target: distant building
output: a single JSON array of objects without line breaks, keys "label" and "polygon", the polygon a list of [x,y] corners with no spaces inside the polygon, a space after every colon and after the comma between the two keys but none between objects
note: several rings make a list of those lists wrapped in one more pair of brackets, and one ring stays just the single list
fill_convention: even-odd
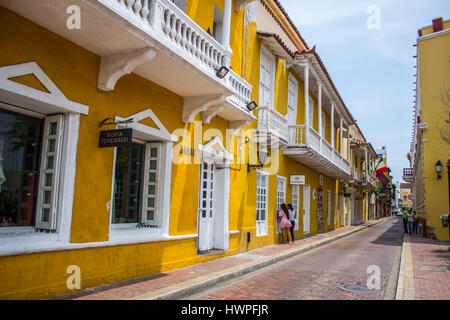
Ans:
[{"label": "distant building", "polygon": [[412,194],[411,189],[412,191],[412,187],[411,183],[400,183],[399,192],[399,201],[402,206],[402,209],[406,208],[408,209],[412,209],[413,207]]}]

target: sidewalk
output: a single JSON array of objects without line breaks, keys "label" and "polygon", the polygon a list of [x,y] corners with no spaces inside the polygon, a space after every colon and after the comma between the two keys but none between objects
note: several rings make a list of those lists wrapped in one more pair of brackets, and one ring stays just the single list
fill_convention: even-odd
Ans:
[{"label": "sidewalk", "polygon": [[438,241],[425,238],[418,235],[409,236],[405,233],[402,251],[402,255],[399,278],[397,289],[396,300],[450,300],[450,253],[448,250],[448,241]]},{"label": "sidewalk", "polygon": [[370,221],[358,226],[351,226],[297,240],[292,245],[284,244],[275,244],[238,254],[204,262],[186,267],[148,276],[143,278],[135,279],[83,290],[53,298],[58,299],[101,300],[120,300],[124,299],[141,300],[166,299],[181,299],[224,281],[236,278],[293,256],[330,243],[365,229],[373,225],[386,221],[390,217],[374,221]]}]

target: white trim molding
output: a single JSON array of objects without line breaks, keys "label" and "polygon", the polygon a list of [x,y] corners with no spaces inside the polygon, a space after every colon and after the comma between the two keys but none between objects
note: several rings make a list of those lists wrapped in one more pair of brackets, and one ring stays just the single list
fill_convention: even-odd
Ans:
[{"label": "white trim molding", "polygon": [[[119,124],[118,127],[126,128],[130,128],[134,130],[133,134],[136,138],[141,139],[145,141],[157,138],[165,141],[176,142],[178,141],[178,137],[175,135],[169,133],[169,132],[152,110],[148,108],[142,111],[124,118],[117,116],[115,117],[115,121],[118,122],[122,121],[133,120],[131,123],[123,124]],[[140,123],[139,122],[150,117],[157,127],[157,129]]]},{"label": "white trim molding", "polygon": [[[35,61],[25,63],[0,67],[0,101],[27,109],[47,114],[58,113],[77,113],[87,115],[89,111],[89,107],[85,105],[68,100],[65,96],[48,76],[43,71]],[[8,79],[30,74],[34,75],[48,92],[45,92]]]}]

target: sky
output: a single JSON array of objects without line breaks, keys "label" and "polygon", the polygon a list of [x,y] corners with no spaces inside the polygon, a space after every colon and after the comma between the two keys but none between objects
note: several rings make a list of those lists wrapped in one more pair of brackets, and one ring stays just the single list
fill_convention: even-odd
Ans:
[{"label": "sky", "polygon": [[432,19],[439,17],[450,20],[450,1],[444,0],[280,0],[291,19],[310,48],[316,45],[316,51],[322,59],[338,91],[352,114],[366,139],[376,149],[386,146],[387,151],[388,165],[392,169],[393,182],[402,181],[402,169],[410,167],[406,155],[409,151],[412,133],[415,80],[416,48],[412,46],[417,43],[418,29],[432,24]]}]

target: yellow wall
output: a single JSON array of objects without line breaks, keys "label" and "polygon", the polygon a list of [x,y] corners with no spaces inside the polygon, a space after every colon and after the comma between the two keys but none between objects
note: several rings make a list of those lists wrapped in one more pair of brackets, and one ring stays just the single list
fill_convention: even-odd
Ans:
[{"label": "yellow wall", "polygon": [[[421,123],[427,123],[428,129],[423,131],[424,181],[425,185],[426,223],[428,227],[434,228],[437,239],[444,240],[448,240],[448,229],[441,226],[440,215],[448,213],[448,180],[445,167],[448,159],[450,158],[450,146],[441,137],[439,129],[445,128],[449,113],[448,106],[444,104],[441,93],[449,91],[450,77],[450,65],[448,57],[450,50],[450,34],[448,33],[440,36],[418,41],[418,61],[421,103],[422,107],[421,118]],[[442,178],[438,181],[434,166],[439,159],[443,166]],[[450,28],[450,22],[448,20],[444,24],[444,29]],[[430,33],[430,28],[426,28],[423,33],[425,35]]]},{"label": "yellow wall", "polygon": [[[80,266],[82,273],[82,289],[164,271],[278,242],[281,235],[275,233],[276,175],[271,175],[269,181],[269,235],[255,238],[256,189],[256,170],[247,173],[246,165],[232,165],[230,176],[230,193],[229,228],[240,232],[230,236],[230,250],[220,255],[204,257],[197,256],[197,238],[113,246],[101,244],[109,239],[110,215],[107,205],[111,198],[111,191],[114,157],[114,149],[98,148],[99,129],[97,124],[104,119],[119,116],[125,117],[150,107],[170,133],[179,128],[185,128],[193,132],[194,124],[184,124],[181,119],[183,98],[152,82],[133,74],[122,77],[111,92],[97,90],[98,72],[100,57],[5,9],[0,6],[0,36],[2,43],[0,54],[0,66],[35,61],[70,100],[89,105],[89,116],[81,116],[80,123],[73,210],[70,239],[71,243],[86,243],[95,242],[97,247],[72,250],[64,250],[0,257],[0,299],[31,299],[49,297],[66,293],[67,266],[73,264]],[[198,183],[199,165],[172,165],[170,228],[170,236],[197,234]],[[252,99],[258,101],[260,41],[255,37],[255,23],[247,25],[243,34],[243,11],[238,13],[232,10],[232,25],[231,44],[233,51],[231,66],[236,73],[240,74],[253,86]],[[279,159],[278,175],[287,177],[286,202],[291,202],[290,174],[301,174],[306,176],[306,183],[311,186],[310,213],[311,234],[317,233],[317,197],[313,199],[313,190],[318,191],[319,174],[278,153],[272,152],[272,156]],[[187,2],[187,13],[205,29],[212,28],[212,11],[215,3],[223,10],[223,1],[204,1],[192,0]],[[275,97],[277,111],[286,115],[288,73],[284,66],[284,61],[277,59]],[[342,185],[337,181],[324,176],[323,188],[324,192],[323,207],[324,232],[340,226],[339,201],[337,225],[334,225],[334,204],[331,200],[331,224],[327,226],[327,190],[342,192]],[[203,125],[203,133],[210,128],[221,129],[225,140],[225,131],[229,123],[216,116],[209,125]],[[294,75],[299,81],[299,98],[298,123],[303,125],[304,113],[303,83],[299,77]],[[304,237],[301,214],[299,220],[299,230],[295,232],[297,238]],[[300,186],[300,212],[303,204],[303,191]],[[247,243],[247,232],[251,233],[251,243]],[[316,111],[315,120],[316,131],[318,118]],[[249,126],[256,128],[256,120]]]}]

